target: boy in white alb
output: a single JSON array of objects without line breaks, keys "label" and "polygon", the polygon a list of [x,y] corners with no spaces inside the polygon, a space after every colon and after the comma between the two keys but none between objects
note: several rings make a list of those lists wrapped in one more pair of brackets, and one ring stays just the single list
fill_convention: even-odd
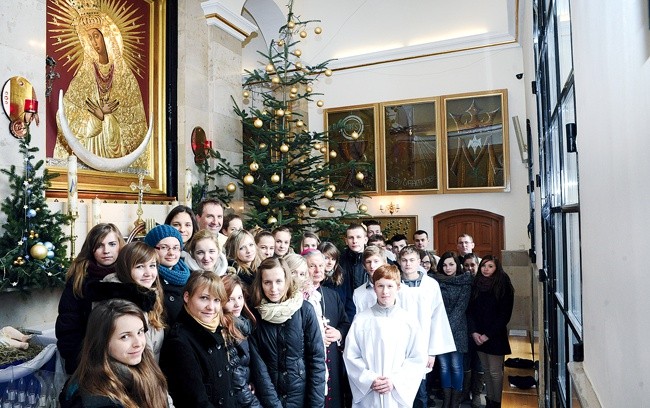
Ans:
[{"label": "boy in white alb", "polygon": [[356,313],[358,313],[373,306],[377,301],[376,295],[373,288],[372,279],[373,273],[381,266],[387,264],[387,260],[382,249],[376,246],[370,245],[364,249],[362,257],[363,266],[368,276],[368,282],[354,289],[353,295],[353,299],[356,309]]},{"label": "boy in white alb", "polygon": [[343,356],[349,379],[353,398],[351,406],[362,408],[374,407],[389,408],[409,408],[413,403],[423,373],[426,360],[420,327],[414,316],[397,305],[397,295],[400,288],[400,275],[397,266],[383,265],[372,274],[373,290],[377,299],[374,305],[356,315],[348,334]]},{"label": "boy in white alb", "polygon": [[[401,250],[398,258],[402,273],[402,284],[409,287],[400,295],[400,305],[419,321],[425,338],[425,347],[424,351],[428,356],[426,364],[426,373],[431,371],[435,361],[435,356],[449,352],[456,351],[456,349],[439,286],[436,280],[426,275],[421,265],[420,252],[414,245],[408,245]],[[422,379],[413,408],[427,408],[428,398],[426,391],[426,379]]]}]

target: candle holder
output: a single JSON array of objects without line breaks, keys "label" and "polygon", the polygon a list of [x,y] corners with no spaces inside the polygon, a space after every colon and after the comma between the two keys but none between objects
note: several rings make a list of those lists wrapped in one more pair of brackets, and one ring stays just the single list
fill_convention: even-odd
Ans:
[{"label": "candle holder", "polygon": [[384,213],[388,212],[391,216],[395,213],[399,212],[400,207],[399,204],[395,204],[391,201],[388,205],[384,206],[385,205],[380,205],[380,213]]},{"label": "candle holder", "polygon": [[75,245],[77,237],[76,232],[76,220],[79,215],[78,211],[74,211],[70,210],[69,215],[71,218],[70,226],[71,230],[70,235],[70,261],[72,262],[75,258],[76,248],[75,250]]}]

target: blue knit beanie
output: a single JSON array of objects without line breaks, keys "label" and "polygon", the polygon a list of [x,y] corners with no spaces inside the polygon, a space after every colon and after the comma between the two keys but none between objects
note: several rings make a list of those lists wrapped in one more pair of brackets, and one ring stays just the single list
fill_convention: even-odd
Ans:
[{"label": "blue knit beanie", "polygon": [[183,240],[181,235],[179,231],[171,226],[166,224],[162,224],[155,227],[148,232],[144,238],[144,242],[150,246],[153,247],[157,246],[159,242],[163,239],[170,237],[175,237],[179,242],[182,249],[183,245]]}]

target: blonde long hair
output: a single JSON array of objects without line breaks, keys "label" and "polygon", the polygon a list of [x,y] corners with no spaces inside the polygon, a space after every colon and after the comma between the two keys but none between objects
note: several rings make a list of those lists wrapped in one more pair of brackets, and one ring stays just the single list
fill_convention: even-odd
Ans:
[{"label": "blonde long hair", "polygon": [[114,333],[116,320],[120,317],[130,315],[141,319],[146,332],[147,326],[144,314],[134,303],[121,299],[112,299],[100,303],[93,309],[89,317],[88,324],[92,330],[88,330],[84,339],[79,366],[73,375],[72,381],[78,383],[80,391],[92,395],[105,396],[117,401],[126,408],[158,408],[167,406],[167,382],[154,357],[149,347],[144,347],[141,362],[133,366],[125,365],[114,360],[109,354],[109,342]]}]

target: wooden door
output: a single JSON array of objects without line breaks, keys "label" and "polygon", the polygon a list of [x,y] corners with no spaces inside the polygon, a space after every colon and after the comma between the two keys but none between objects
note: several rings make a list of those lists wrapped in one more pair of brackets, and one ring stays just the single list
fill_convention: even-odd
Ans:
[{"label": "wooden door", "polygon": [[481,257],[490,254],[501,257],[501,252],[504,248],[504,217],[500,215],[487,211],[475,209],[460,209],[442,213],[433,217],[434,235],[434,247],[438,255],[448,251],[452,251],[457,252],[457,240],[460,235],[466,233],[472,236],[475,244],[474,253]]}]

